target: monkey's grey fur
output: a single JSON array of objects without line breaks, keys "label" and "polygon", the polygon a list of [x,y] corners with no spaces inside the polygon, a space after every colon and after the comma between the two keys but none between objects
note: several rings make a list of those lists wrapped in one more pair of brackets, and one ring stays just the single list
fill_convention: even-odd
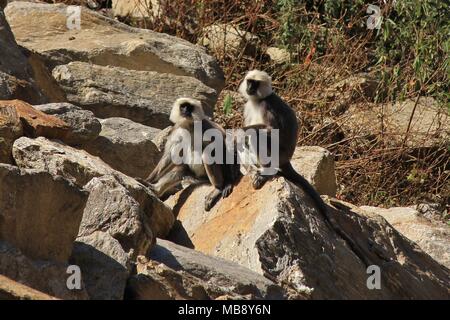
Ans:
[{"label": "monkey's grey fur", "polygon": [[[222,133],[224,144],[224,157],[227,151],[225,144],[225,131],[218,125],[206,117],[203,111],[200,101],[188,98],[180,98],[174,104],[170,116],[170,120],[175,124],[171,130],[161,159],[153,171],[146,180],[150,188],[160,197],[170,194],[178,189],[182,181],[209,181],[214,188],[205,201],[205,210],[209,211],[221,197],[226,197],[231,193],[235,179],[237,179],[237,170],[234,165],[222,164],[215,163],[207,164],[209,155],[204,152],[204,147],[208,144],[202,140],[202,146],[201,150],[195,150],[194,145],[194,122],[201,122],[202,128],[202,136],[197,138],[202,138],[205,131],[213,128]],[[185,157],[186,163],[180,164],[175,164],[172,159],[172,152],[175,150],[187,150]],[[186,130],[190,133],[190,139],[188,145],[181,148],[184,142],[183,138],[186,134]],[[200,159],[200,163],[195,163],[194,159]]]}]

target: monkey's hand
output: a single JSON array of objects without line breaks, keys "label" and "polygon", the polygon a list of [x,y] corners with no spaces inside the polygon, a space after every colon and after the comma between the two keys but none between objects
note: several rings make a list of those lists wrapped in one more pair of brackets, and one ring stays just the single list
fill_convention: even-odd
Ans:
[{"label": "monkey's hand", "polygon": [[269,180],[270,176],[266,175],[262,175],[258,172],[255,173],[251,175],[253,176],[251,177],[252,181],[252,185],[255,190],[261,189],[265,183]]},{"label": "monkey's hand", "polygon": [[222,190],[220,190],[216,188],[214,188],[206,198],[205,201],[205,211],[209,212],[211,209],[217,202],[222,195]]}]

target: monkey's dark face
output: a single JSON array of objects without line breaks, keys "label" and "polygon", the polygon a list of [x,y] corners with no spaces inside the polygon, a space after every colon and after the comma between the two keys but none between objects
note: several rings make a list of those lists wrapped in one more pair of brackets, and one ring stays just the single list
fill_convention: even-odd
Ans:
[{"label": "monkey's dark face", "polygon": [[247,86],[246,91],[249,96],[252,96],[257,95],[258,90],[260,85],[260,81],[255,80],[251,79],[247,79]]},{"label": "monkey's dark face", "polygon": [[180,113],[182,117],[188,118],[192,117],[192,113],[194,110],[194,106],[188,103],[182,103],[180,106]]}]

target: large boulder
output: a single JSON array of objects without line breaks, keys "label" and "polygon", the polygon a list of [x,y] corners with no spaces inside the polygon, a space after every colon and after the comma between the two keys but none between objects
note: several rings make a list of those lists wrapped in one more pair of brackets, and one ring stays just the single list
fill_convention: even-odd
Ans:
[{"label": "large boulder", "polygon": [[21,99],[33,103],[42,103],[46,102],[46,98],[39,89],[33,78],[33,71],[27,59],[16,42],[13,34],[2,10],[0,10],[0,54],[1,58],[0,69],[0,99]]},{"label": "large boulder", "polygon": [[82,61],[100,65],[116,66],[139,71],[153,71],[195,77],[210,87],[220,91],[224,84],[224,77],[215,59],[205,53],[204,49],[181,39],[149,30],[133,28],[85,8],[81,8],[81,25],[79,30],[75,28],[67,29],[67,6],[63,4],[44,4],[21,2],[13,2],[6,7],[5,12],[18,43],[25,47],[38,52],[45,57],[47,64],[50,68],[74,61]]},{"label": "large boulder", "polygon": [[77,235],[87,198],[87,193],[60,176],[55,176],[43,171],[31,170],[21,170],[9,165],[0,164],[0,239],[9,242],[28,256],[34,259],[51,260],[58,262],[67,262],[72,250],[73,243]]},{"label": "large boulder", "polygon": [[160,152],[152,140],[161,130],[139,124],[125,118],[108,118],[100,121],[102,129],[99,137],[84,147],[89,153],[98,156],[113,168],[124,173],[129,176],[146,179],[158,162],[161,156]]},{"label": "large boulder", "polygon": [[246,53],[250,54],[255,52],[258,41],[258,37],[250,33],[239,28],[239,26],[231,24],[224,24],[218,23],[205,27],[202,32],[202,36],[198,39],[198,44],[202,45],[208,48],[217,55],[222,56],[228,54],[239,54],[243,49]]},{"label": "large boulder", "polygon": [[[204,199],[210,191],[210,186],[186,189],[168,200],[182,225],[179,232],[168,239],[192,246],[197,250],[233,261],[301,292],[310,292],[312,299],[433,299],[444,299],[449,297],[448,284],[450,271],[438,263],[399,233],[380,216],[366,213],[352,206],[333,199],[328,209],[331,222],[318,210],[312,201],[302,190],[281,178],[277,178],[267,183],[259,190],[252,190],[250,177],[244,177],[228,198],[221,200],[209,213],[203,210]],[[370,290],[368,284],[368,266],[379,266],[381,274],[380,290]]]},{"label": "large boulder", "polygon": [[40,91],[45,97],[44,101],[30,102],[35,104],[42,103],[51,103],[66,102],[67,100],[64,92],[53,77],[51,72],[48,68],[45,63],[45,59],[38,53],[34,51],[28,50],[27,48],[21,47],[21,51],[26,57],[31,68],[33,79]]},{"label": "large boulder", "polygon": [[[56,141],[51,141],[44,138],[31,139],[23,137],[15,141],[13,148],[14,160],[20,168],[29,168],[45,170],[55,175],[59,175],[64,177],[80,187],[89,187],[98,197],[90,197],[84,213],[97,217],[105,212],[112,216],[121,212],[117,208],[122,205],[118,199],[127,199],[125,195],[132,197],[150,220],[150,228],[155,235],[164,236],[169,232],[174,220],[171,210],[154,195],[150,190],[134,179],[113,169],[100,159],[84,151],[73,148]],[[117,194],[109,192],[110,184],[118,187],[122,185],[126,190],[119,188]],[[87,185],[94,177],[110,176],[116,179],[97,180]],[[135,206],[134,202],[129,202],[130,207]],[[99,223],[98,230],[104,231]],[[114,197],[121,194],[119,198]]]},{"label": "large boulder", "polygon": [[422,214],[419,206],[405,207],[396,207],[387,209],[375,207],[363,206],[360,209],[383,216],[388,222],[405,236],[419,245],[421,249],[443,265],[450,269],[450,226],[438,221],[433,221]]},{"label": "large boulder", "polygon": [[21,251],[4,241],[0,241],[0,274],[13,280],[54,297],[62,299],[73,300],[84,300],[89,298],[83,283],[83,275],[81,278],[81,285],[80,289],[68,289],[67,282],[71,275],[69,272],[69,264],[48,260],[34,260],[24,255]]},{"label": "large boulder", "polygon": [[164,240],[158,239],[158,244],[151,252],[149,258],[139,257],[137,265],[137,275],[131,278],[127,290],[129,298],[146,300],[151,299],[214,299],[224,296],[239,298],[262,299],[280,299],[285,298],[286,292],[276,284],[260,275],[239,265],[226,260],[205,255],[197,251],[180,246]]},{"label": "large boulder", "polygon": [[23,135],[23,129],[22,124],[15,108],[11,106],[5,107],[0,107],[0,163],[6,163],[13,164],[12,152],[12,148],[14,141]]},{"label": "large boulder", "polygon": [[335,171],[334,155],[325,149],[317,146],[306,146],[302,147],[297,147],[291,161],[294,169],[309,181],[313,187],[317,190],[319,194],[332,196],[334,197],[337,191],[337,187]]},{"label": "large boulder", "polygon": [[49,103],[51,104],[37,105],[34,108],[47,114],[55,116],[62,120],[70,127],[70,131],[64,139],[64,142],[70,145],[78,146],[83,145],[97,138],[102,128],[101,124],[91,111],[81,109],[81,108],[69,103]]},{"label": "large boulder", "polygon": [[278,64],[282,64],[287,63],[290,61],[291,57],[289,51],[285,49],[274,47],[271,47],[267,48],[266,53],[274,63]]},{"label": "large boulder", "polygon": [[[342,114],[348,110],[350,105],[362,101],[366,103],[375,99],[379,82],[373,74],[362,73],[351,75],[343,79],[338,81],[323,91],[320,91],[317,98],[325,101],[331,104],[330,109],[331,113],[337,116]],[[336,76],[332,69],[319,65],[313,65],[314,69],[317,69],[316,72],[320,72],[326,74],[332,72],[329,76],[331,78],[335,78]],[[323,68],[327,68],[324,71]]]},{"label": "large boulder", "polygon": [[70,262],[75,265],[79,266],[83,277],[84,284],[90,298],[96,300],[122,300],[123,298],[127,279],[130,272],[131,265],[131,261],[128,256],[123,250],[118,241],[105,232],[95,232],[88,236],[79,237],[75,243],[73,253]]},{"label": "large boulder", "polygon": [[[11,108],[15,109],[15,112],[20,119],[23,125],[23,132],[26,136],[31,137],[43,136],[52,139],[57,139],[64,140],[70,132],[69,126],[62,120],[54,116],[43,113],[24,101],[18,100],[0,100],[0,110],[5,108],[11,110]],[[11,115],[11,111],[7,111],[5,112]]]},{"label": "large boulder", "polygon": [[139,21],[148,19],[152,20],[152,18],[159,16],[160,4],[160,0],[112,0],[111,5],[113,11],[114,17],[125,18]]},{"label": "large boulder", "polygon": [[127,118],[146,125],[158,128],[164,128],[171,124],[169,117],[173,102],[178,98],[185,96],[196,98],[202,102],[206,113],[212,115],[213,110],[217,97],[216,91],[206,86],[200,81],[190,77],[174,75],[169,73],[161,73],[150,71],[138,71],[117,67],[93,65],[81,62],[73,62],[68,64],[56,67],[53,71],[53,75],[60,85],[65,91],[70,102],[92,111],[100,118],[119,117]]},{"label": "large boulder", "polygon": [[46,294],[19,283],[1,275],[0,276],[0,300],[55,300],[57,299]]},{"label": "large boulder", "polygon": [[118,241],[123,249],[132,259],[136,259],[137,255],[146,254],[148,250],[155,240],[151,227],[151,215],[154,212],[146,212],[144,207],[133,198],[128,190],[117,181],[112,175],[92,179],[85,187],[90,193],[84,212],[83,219],[79,231],[79,237],[85,237],[89,236],[99,231],[106,232]]}]

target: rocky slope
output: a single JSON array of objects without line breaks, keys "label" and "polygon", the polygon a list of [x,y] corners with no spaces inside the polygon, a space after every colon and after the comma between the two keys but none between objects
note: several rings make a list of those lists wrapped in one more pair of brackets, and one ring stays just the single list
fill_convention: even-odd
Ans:
[{"label": "rocky slope", "polygon": [[[449,236],[448,227],[433,220],[413,220],[411,213],[396,215],[378,208],[358,208],[334,199],[336,188],[333,154],[319,147],[299,147],[292,163],[324,196],[334,217],[332,224],[324,218],[304,192],[281,178],[274,179],[256,192],[245,177],[239,182],[230,197],[222,200],[207,214],[203,209],[203,202],[211,186],[188,187],[162,203],[138,178],[145,178],[158,161],[167,135],[168,115],[172,101],[182,95],[190,95],[200,99],[211,115],[223,84],[223,75],[215,60],[206,54],[203,48],[164,34],[132,28],[83,8],[81,30],[68,30],[66,24],[66,6],[19,1],[10,3],[0,17],[0,299],[342,299],[448,299],[450,295],[450,272],[448,268]],[[381,288],[369,290],[367,268],[374,265],[381,269]],[[68,286],[70,266],[78,266],[81,272],[80,287]]]}]

